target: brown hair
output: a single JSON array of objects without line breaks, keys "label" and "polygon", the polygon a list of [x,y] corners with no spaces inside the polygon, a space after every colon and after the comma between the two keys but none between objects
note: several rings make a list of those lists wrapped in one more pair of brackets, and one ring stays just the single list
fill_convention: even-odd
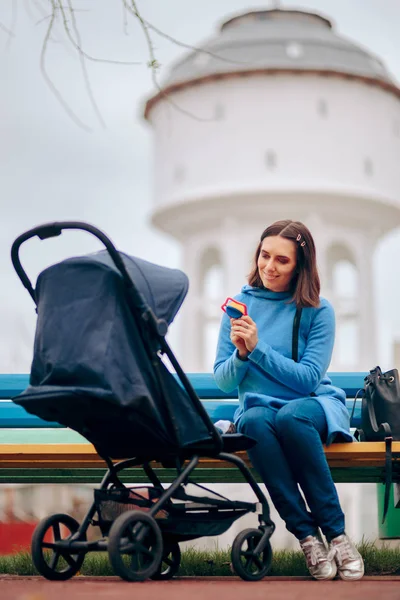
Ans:
[{"label": "brown hair", "polygon": [[267,237],[274,236],[279,236],[293,241],[296,246],[296,259],[297,269],[291,283],[292,299],[298,307],[319,307],[320,280],[317,267],[315,246],[313,238],[308,228],[302,223],[298,221],[286,220],[281,220],[274,223],[265,229],[262,234],[254,256],[252,270],[248,277],[248,282],[250,286],[262,288],[264,287],[259,274],[258,267],[258,260],[260,253],[263,240]]}]

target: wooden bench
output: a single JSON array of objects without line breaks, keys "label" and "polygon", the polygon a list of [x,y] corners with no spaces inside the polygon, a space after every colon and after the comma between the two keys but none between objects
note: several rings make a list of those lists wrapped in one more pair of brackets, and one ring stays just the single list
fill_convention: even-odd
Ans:
[{"label": "wooden bench", "polygon": [[[28,386],[28,375],[0,375],[0,483],[99,483],[105,471],[105,463],[97,454],[92,445],[78,434],[55,423],[49,423],[29,414],[9,400]],[[384,442],[379,442],[335,443],[324,450],[335,482],[376,483],[384,482]],[[222,419],[232,420],[233,414],[238,405],[236,393],[227,394],[218,389],[211,374],[189,374],[190,380],[213,422]],[[236,483],[244,481],[239,470],[223,462],[207,458],[202,458],[195,472],[197,482]],[[347,407],[350,413],[357,390],[363,386],[364,373],[330,373],[333,384],[345,390],[347,397]],[[140,483],[149,481],[141,469],[127,469],[121,475],[121,480]],[[393,442],[393,480],[400,483],[400,442]],[[163,468],[156,464],[156,471],[166,483],[176,477],[176,471]],[[360,426],[361,401],[357,401],[351,427]],[[237,453],[249,464],[247,454]]]}]

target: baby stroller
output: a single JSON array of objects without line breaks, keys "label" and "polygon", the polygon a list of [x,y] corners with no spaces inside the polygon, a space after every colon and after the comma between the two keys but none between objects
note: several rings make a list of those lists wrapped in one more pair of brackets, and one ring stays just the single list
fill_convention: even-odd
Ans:
[{"label": "baby stroller", "polygon": [[[15,270],[34,301],[38,314],[29,387],[13,401],[46,421],[55,421],[78,432],[91,442],[108,467],[99,489],[94,491],[94,501],[80,524],[68,514],[55,514],[39,522],[32,539],[32,559],[38,571],[49,580],[67,580],[79,571],[87,552],[107,550],[114,572],[125,580],[170,579],[178,571],[180,560],[179,542],[223,533],[241,516],[252,512],[258,515],[258,528],[242,530],[233,541],[231,557],[233,570],[245,580],[259,580],[267,574],[272,558],[270,539],[275,527],[271,520],[267,500],[245,463],[231,452],[249,449],[255,441],[241,434],[220,435],[164,338],[187,293],[188,281],[184,272],[159,266],[118,252],[106,235],[93,226],[78,222],[60,222],[38,226],[19,236],[13,244],[11,254]],[[60,235],[65,229],[80,229],[93,234],[104,244],[105,250],[86,256],[67,259],[41,271],[34,290],[19,260],[19,246],[36,235],[42,240]],[[200,457],[209,457],[230,463],[239,469],[257,497],[257,503],[232,501],[196,483],[195,472]],[[121,479],[121,471],[130,467],[142,468],[150,484],[141,488],[125,486]],[[155,462],[175,471],[173,482],[167,487],[153,468]],[[87,531],[90,524],[100,527],[102,539],[87,541]],[[167,358],[176,373],[172,373],[165,364]],[[202,491],[193,494],[189,488]]]}]

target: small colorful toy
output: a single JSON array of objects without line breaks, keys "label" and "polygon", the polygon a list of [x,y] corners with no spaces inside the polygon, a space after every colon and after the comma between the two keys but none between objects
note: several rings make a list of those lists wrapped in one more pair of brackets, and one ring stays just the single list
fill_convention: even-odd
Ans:
[{"label": "small colorful toy", "polygon": [[245,304],[233,299],[233,298],[228,297],[224,303],[221,307],[224,312],[226,312],[229,317],[236,319],[248,314],[247,311],[247,307]]}]

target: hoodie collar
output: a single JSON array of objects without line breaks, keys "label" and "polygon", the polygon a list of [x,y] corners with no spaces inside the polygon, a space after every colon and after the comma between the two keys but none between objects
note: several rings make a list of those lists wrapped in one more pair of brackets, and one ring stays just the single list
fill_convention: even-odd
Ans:
[{"label": "hoodie collar", "polygon": [[281,300],[290,298],[292,296],[292,292],[290,291],[277,292],[270,290],[267,288],[263,288],[253,287],[247,284],[242,288],[241,292],[245,294],[250,294],[250,295],[271,300]]}]

